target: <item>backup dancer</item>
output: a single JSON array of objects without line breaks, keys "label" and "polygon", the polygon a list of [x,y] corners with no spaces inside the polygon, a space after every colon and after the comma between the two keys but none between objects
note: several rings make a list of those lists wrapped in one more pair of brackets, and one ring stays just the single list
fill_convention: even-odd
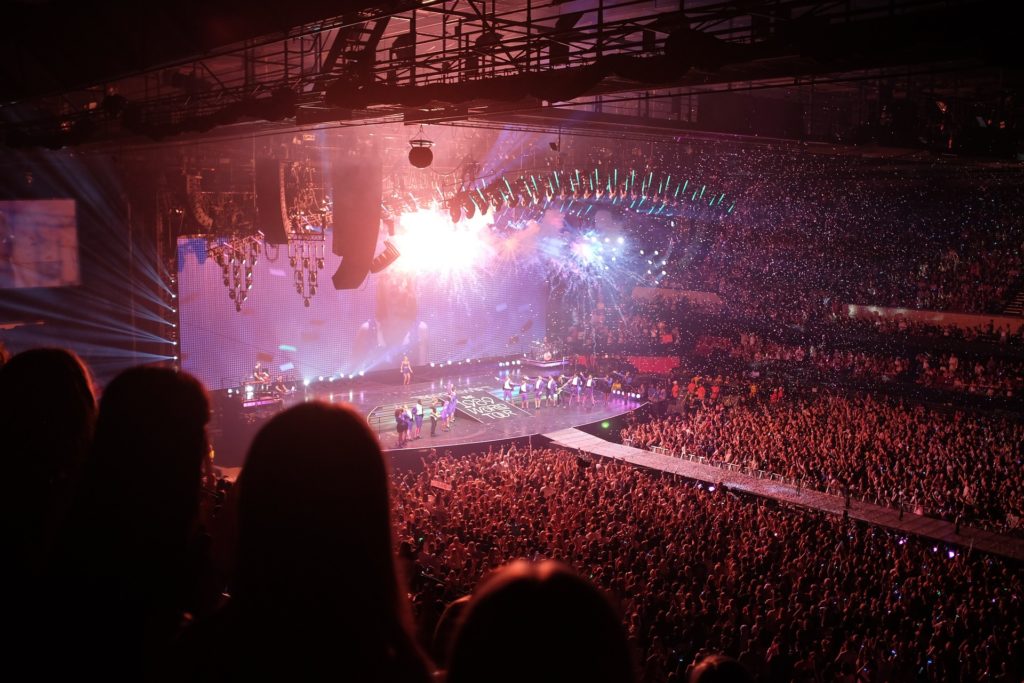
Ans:
[{"label": "backup dancer", "polygon": [[[506,375],[503,385],[503,400],[508,403],[511,403],[512,399],[513,386],[514,386],[510,375]],[[501,381],[499,377],[494,378]]]},{"label": "backup dancer", "polygon": [[450,391],[449,396],[449,400],[447,408],[447,416],[445,422],[449,429],[453,428],[455,413],[457,406],[457,395],[454,388],[454,385],[450,385],[449,389]]},{"label": "backup dancer", "polygon": [[424,409],[422,404],[422,400],[418,399],[416,403],[413,407],[415,427],[413,439],[417,439],[421,438],[421,434],[424,417]]},{"label": "backup dancer", "polygon": [[578,405],[582,404],[581,394],[582,390],[582,382],[581,375],[575,372],[571,380],[571,385],[570,396],[568,402],[570,406],[574,397]]}]

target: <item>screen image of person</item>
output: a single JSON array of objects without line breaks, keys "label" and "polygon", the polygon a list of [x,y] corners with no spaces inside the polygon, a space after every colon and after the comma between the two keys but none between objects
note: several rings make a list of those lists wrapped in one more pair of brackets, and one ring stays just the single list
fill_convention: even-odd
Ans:
[{"label": "screen image of person", "polygon": [[413,365],[424,365],[427,361],[429,336],[429,327],[418,315],[418,299],[414,280],[405,274],[383,273],[377,283],[374,316],[358,328],[353,346],[353,360],[358,367],[368,368],[379,365],[395,367],[404,355],[408,355]]},{"label": "screen image of person", "polygon": [[0,288],[12,288],[16,286],[13,258],[14,250],[14,235],[13,228],[10,224],[6,214],[0,209]]}]

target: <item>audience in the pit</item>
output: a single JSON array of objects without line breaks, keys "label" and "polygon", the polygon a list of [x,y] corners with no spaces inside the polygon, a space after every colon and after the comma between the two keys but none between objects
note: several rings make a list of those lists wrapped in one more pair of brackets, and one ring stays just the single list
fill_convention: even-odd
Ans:
[{"label": "audience in the pit", "polygon": [[479,583],[461,621],[452,650],[446,683],[517,683],[521,681],[552,683],[575,680],[597,683],[629,683],[634,680],[632,659],[620,618],[606,597],[563,565],[549,561],[536,564],[516,561],[494,572]]},{"label": "audience in the pit", "polygon": [[[683,681],[688,669],[713,652],[736,658],[759,681],[856,681],[1013,680],[1024,668],[1024,578],[1020,564],[928,543],[833,516],[783,509],[622,464],[596,461],[562,450],[510,451],[432,458],[421,471],[396,476],[398,534],[418,550],[414,601],[421,621],[437,618],[432,603],[466,594],[492,569],[516,557],[557,559],[618,598],[623,607],[628,638],[642,656],[642,681]],[[515,652],[491,663],[514,667]],[[450,491],[431,485],[438,480],[451,487]]]},{"label": "audience in the pit", "polygon": [[290,409],[271,419],[255,438],[238,482],[237,540],[229,599],[217,613],[199,621],[184,635],[177,658],[177,680],[236,680],[273,679],[415,682],[428,681],[428,668],[413,635],[407,596],[394,558],[387,469],[379,443],[363,418],[351,409],[310,402]]},{"label": "audience in the pit", "polygon": [[202,385],[190,375],[169,369],[140,367],[122,372],[104,389],[97,421],[95,437],[76,500],[64,530],[52,570],[60,598],[51,632],[58,635],[55,645],[67,658],[54,664],[117,679],[136,679],[154,676],[167,643],[178,633],[184,613],[198,611],[207,597],[202,594],[209,543],[199,516],[202,480],[210,452],[205,429],[211,408]]},{"label": "audience in the pit", "polygon": [[765,399],[729,403],[701,401],[693,393],[685,415],[638,423],[622,429],[621,436],[637,447],[658,446],[672,452],[703,456],[712,461],[775,473],[823,490],[846,490],[880,504],[923,512],[999,530],[1020,529],[1024,520],[1024,471],[1021,467],[1020,443],[1024,443],[1024,425],[1019,420],[957,411],[943,411],[865,395],[848,397],[822,391],[789,396],[774,391]]}]

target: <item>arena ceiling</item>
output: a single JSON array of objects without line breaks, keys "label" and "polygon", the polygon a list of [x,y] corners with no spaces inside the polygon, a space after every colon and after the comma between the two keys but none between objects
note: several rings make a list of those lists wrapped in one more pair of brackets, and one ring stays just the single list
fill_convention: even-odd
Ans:
[{"label": "arena ceiling", "polygon": [[133,7],[116,1],[22,0],[7,4],[0,28],[0,117],[3,143],[10,147],[44,147],[126,145],[380,122],[435,123],[545,130],[583,127],[595,134],[630,128],[639,135],[724,134],[846,145],[884,145],[965,155],[1016,158],[1022,59],[1015,47],[1012,3],[983,0],[748,0],[743,2],[622,0],[440,0],[436,2],[313,2],[264,4],[231,0],[185,0]]}]

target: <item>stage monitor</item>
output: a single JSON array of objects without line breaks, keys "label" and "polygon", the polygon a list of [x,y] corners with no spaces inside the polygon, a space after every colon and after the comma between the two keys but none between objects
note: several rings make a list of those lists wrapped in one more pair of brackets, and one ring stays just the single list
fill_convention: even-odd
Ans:
[{"label": "stage monitor", "polygon": [[75,201],[70,199],[0,201],[0,289],[71,286],[80,284]]}]

